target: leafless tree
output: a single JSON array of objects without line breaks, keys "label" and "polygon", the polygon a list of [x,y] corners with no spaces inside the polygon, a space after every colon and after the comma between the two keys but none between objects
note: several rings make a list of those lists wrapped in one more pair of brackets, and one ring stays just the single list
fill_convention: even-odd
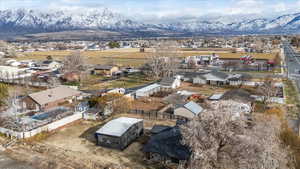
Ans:
[{"label": "leafless tree", "polygon": [[212,105],[210,109],[204,112],[198,117],[189,122],[181,128],[183,140],[184,144],[190,147],[192,153],[188,162],[180,166],[180,168],[197,169],[281,169],[287,169],[291,161],[287,150],[282,145],[278,136],[280,126],[280,122],[274,116],[266,120],[267,117],[259,118],[255,119],[250,126],[244,113],[245,107],[234,101],[222,101]]},{"label": "leafless tree", "polygon": [[269,102],[271,101],[271,97],[275,97],[276,96],[278,92],[278,88],[275,85],[275,83],[273,79],[269,76],[268,76],[266,77],[265,77],[262,84],[260,85],[258,85],[257,89],[258,93],[262,96],[262,101],[265,105]]},{"label": "leafless tree", "polygon": [[158,45],[155,46],[153,54],[149,56],[149,59],[148,64],[150,69],[149,73],[151,77],[152,75],[155,79],[159,79],[163,77],[171,77],[175,75],[178,64],[177,65],[177,60],[179,55],[178,46],[177,42],[173,41],[163,41],[156,44]]},{"label": "leafless tree", "polygon": [[74,51],[76,52],[72,52],[72,54],[65,57],[63,63],[64,64],[62,69],[63,69],[64,74],[65,73],[70,72],[75,72],[73,71],[77,72],[83,69],[84,65],[84,59],[80,52],[81,51]]}]

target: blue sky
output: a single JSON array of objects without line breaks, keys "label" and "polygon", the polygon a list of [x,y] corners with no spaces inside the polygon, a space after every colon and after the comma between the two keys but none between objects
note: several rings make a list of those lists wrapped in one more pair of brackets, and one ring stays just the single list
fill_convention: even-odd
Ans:
[{"label": "blue sky", "polygon": [[185,16],[199,16],[216,14],[219,15],[251,14],[264,15],[271,15],[289,13],[300,12],[300,0],[0,0],[0,9],[30,8],[37,8],[41,9],[54,8],[54,9],[61,8],[75,9],[82,8],[97,8],[106,7],[112,10],[128,15],[140,15],[146,17],[162,17]]}]

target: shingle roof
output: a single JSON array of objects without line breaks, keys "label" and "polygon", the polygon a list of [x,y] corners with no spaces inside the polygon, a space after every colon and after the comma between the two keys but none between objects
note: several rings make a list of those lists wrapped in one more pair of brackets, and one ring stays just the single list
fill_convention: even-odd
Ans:
[{"label": "shingle roof", "polygon": [[203,111],[203,108],[199,105],[196,103],[192,101],[191,101],[184,105],[185,108],[189,110],[196,115],[197,115]]},{"label": "shingle roof", "polygon": [[73,96],[76,96],[81,94],[81,92],[77,90],[64,86],[61,86],[54,88],[31,94],[27,95],[40,105],[44,105],[48,103],[54,102],[58,100],[59,100]]},{"label": "shingle roof", "polygon": [[171,77],[166,77],[162,79],[159,84],[163,86],[172,86],[173,82],[174,82],[175,78]]},{"label": "shingle roof", "polygon": [[187,160],[191,154],[187,146],[184,146],[181,142],[182,136],[179,127],[173,127],[151,137],[147,144],[144,146],[143,150],[144,152],[148,152],[157,153],[163,156],[174,158],[180,160]]},{"label": "shingle roof", "polygon": [[212,74],[214,76],[218,77],[222,79],[224,79],[228,78],[228,74],[218,71],[213,71],[209,73]]},{"label": "shingle roof", "polygon": [[123,135],[131,126],[139,122],[143,121],[142,119],[130,118],[125,117],[121,117],[110,121],[107,123],[102,127],[98,130],[97,129],[96,134],[100,134],[114,136],[119,137]]},{"label": "shingle roof", "polygon": [[96,65],[94,69],[97,70],[109,70],[113,68],[113,66],[107,65]]}]

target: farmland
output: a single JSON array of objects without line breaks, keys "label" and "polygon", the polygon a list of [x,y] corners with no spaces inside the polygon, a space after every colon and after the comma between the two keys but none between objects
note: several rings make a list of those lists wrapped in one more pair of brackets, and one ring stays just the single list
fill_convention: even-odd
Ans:
[{"label": "farmland", "polygon": [[[122,66],[138,66],[146,62],[147,57],[151,56],[153,53],[153,49],[148,49],[143,53],[139,52],[140,49],[134,48],[124,49],[116,49],[101,51],[85,51],[81,53],[86,59],[87,63],[94,64],[105,64],[112,63]],[[220,50],[214,51],[216,50],[181,50],[179,53],[179,57],[182,57],[198,55],[203,55],[215,53],[219,55],[222,59],[237,59],[241,56],[247,53],[230,53],[230,51],[224,50],[220,51]],[[20,53],[21,56],[17,59],[22,60],[41,60],[46,58],[47,56],[51,56],[55,59],[59,60],[63,59],[63,57],[72,53],[71,51],[48,51],[44,52],[40,52]],[[257,59],[272,59],[275,57],[275,53],[251,53],[252,56]]]}]

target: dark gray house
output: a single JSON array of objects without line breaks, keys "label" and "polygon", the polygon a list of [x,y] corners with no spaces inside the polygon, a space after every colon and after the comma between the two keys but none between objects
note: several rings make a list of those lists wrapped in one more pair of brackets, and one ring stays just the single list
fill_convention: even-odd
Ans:
[{"label": "dark gray house", "polygon": [[136,139],[143,133],[143,120],[141,119],[122,117],[115,119],[108,122],[95,133],[96,140],[98,145],[105,147],[122,150],[124,149]]},{"label": "dark gray house", "polygon": [[[170,161],[176,163],[180,163],[178,162],[188,160],[191,154],[189,148],[181,143],[182,137],[180,130],[178,126],[173,127],[165,128],[158,133],[152,136],[151,137],[147,144],[143,147],[143,152],[146,153],[148,159],[149,159],[160,162],[165,162]],[[155,130],[157,129],[152,129]]]}]

